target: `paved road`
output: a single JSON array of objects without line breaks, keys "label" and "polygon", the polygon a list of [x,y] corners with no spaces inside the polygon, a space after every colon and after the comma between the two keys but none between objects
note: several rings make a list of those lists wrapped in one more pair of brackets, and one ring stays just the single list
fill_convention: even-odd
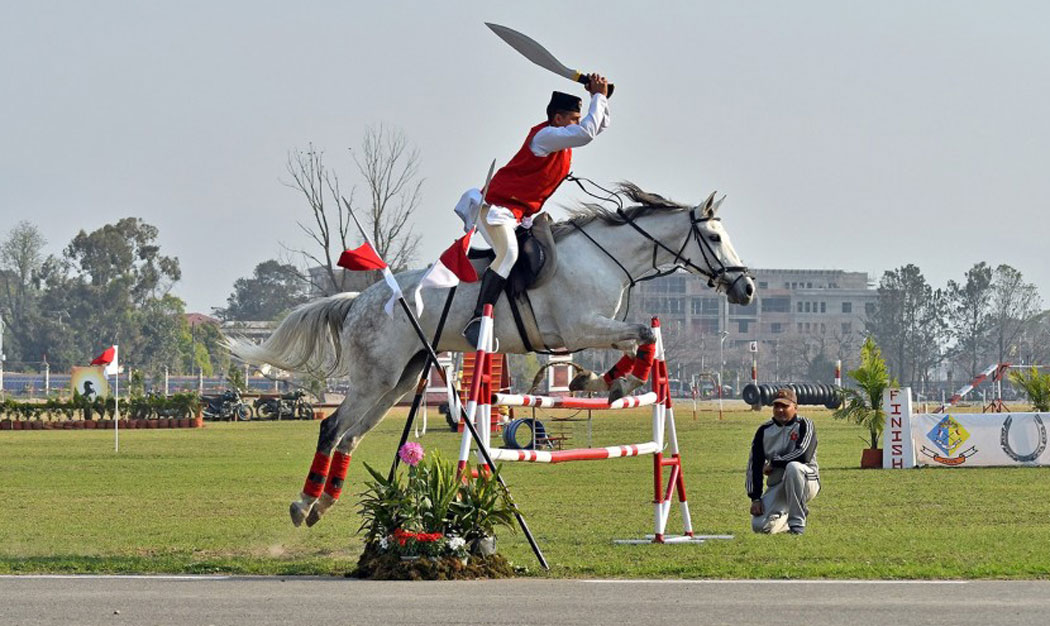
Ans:
[{"label": "paved road", "polygon": [[[0,577],[0,624],[114,626],[157,624],[201,625],[454,624],[804,624],[811,626],[858,624],[1046,625],[1050,615],[1050,581],[910,582],[854,581],[608,581],[525,579],[465,582],[376,582],[329,578],[209,577],[24,577]],[[766,607],[775,600],[782,607],[776,620]]]}]

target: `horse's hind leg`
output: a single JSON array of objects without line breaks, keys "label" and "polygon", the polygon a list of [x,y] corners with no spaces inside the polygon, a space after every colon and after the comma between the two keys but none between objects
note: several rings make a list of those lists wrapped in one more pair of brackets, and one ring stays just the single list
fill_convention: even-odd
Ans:
[{"label": "horse's hind leg", "polygon": [[[365,434],[381,421],[392,406],[415,386],[421,373],[425,360],[417,355],[402,372],[400,378],[393,389],[382,395],[362,417],[356,421],[338,412],[325,421],[333,420],[328,436],[335,439],[327,449],[335,448],[321,492],[307,502],[303,497],[291,505],[293,523],[298,525],[305,519],[307,526],[313,526],[338,499],[341,494],[352,454]],[[323,428],[318,445],[319,455],[326,433]],[[298,515],[302,516],[297,524],[296,521]],[[346,402],[339,407],[341,412]],[[312,489],[317,493],[317,486]]]},{"label": "horse's hind leg", "polygon": [[[338,440],[337,435],[337,425],[340,420],[340,415],[351,411],[351,397],[349,393],[344,400],[333,414],[321,421],[319,431],[319,435],[315,455],[299,499],[290,505],[289,513],[293,523],[297,527],[301,525],[318,499],[323,493],[333,461],[331,454]],[[336,465],[334,469],[338,473],[341,460]]]}]

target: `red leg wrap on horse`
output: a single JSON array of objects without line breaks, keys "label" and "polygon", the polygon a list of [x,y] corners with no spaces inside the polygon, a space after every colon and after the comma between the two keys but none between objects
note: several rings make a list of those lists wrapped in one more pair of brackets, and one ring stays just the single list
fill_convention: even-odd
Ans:
[{"label": "red leg wrap on horse", "polygon": [[624,355],[610,370],[603,375],[603,379],[607,384],[611,384],[612,381],[625,375],[632,370],[635,358],[628,355]]},{"label": "red leg wrap on horse", "polygon": [[333,454],[330,471],[323,490],[334,500],[340,497],[342,489],[348,470],[351,459],[351,455],[338,451]]},{"label": "red leg wrap on horse", "polygon": [[303,492],[307,495],[315,498],[320,496],[323,490],[327,475],[331,459],[328,455],[320,452],[316,452],[308,476],[304,485]]},{"label": "red leg wrap on horse", "polygon": [[634,376],[643,381],[648,380],[653,363],[655,354],[655,344],[644,344],[638,347],[632,373]]}]

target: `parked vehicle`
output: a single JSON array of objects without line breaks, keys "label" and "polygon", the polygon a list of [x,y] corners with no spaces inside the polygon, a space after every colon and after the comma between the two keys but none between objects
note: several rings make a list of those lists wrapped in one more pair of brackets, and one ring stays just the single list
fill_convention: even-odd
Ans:
[{"label": "parked vehicle", "polygon": [[230,389],[217,396],[204,396],[202,399],[204,403],[202,410],[203,417],[210,420],[235,419],[245,421],[250,420],[252,416],[252,408],[242,400],[239,392],[234,389]]},{"label": "parked vehicle", "polygon": [[260,419],[302,419],[306,420],[313,419],[314,406],[304,399],[306,393],[300,389],[296,391],[278,396],[260,396],[254,403],[255,412]]}]

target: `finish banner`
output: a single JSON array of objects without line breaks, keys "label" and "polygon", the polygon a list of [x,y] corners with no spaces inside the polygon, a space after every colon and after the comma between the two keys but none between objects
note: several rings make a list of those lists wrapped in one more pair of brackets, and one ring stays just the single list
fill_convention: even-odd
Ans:
[{"label": "finish banner", "polygon": [[[910,452],[916,465],[925,465],[954,467],[973,466],[1039,466],[1050,465],[1050,453],[1047,449],[1047,426],[1050,421],[1050,414],[1034,413],[960,413],[910,414],[911,403],[898,401],[893,408],[887,402],[887,416],[892,415],[889,409],[896,408],[900,420],[894,423],[897,439],[908,438],[912,444]],[[909,389],[893,390],[897,399],[907,398]],[[892,437],[888,423],[883,435],[887,441]],[[909,467],[909,463],[905,462],[890,467]],[[885,458],[893,456],[884,452]]]}]

